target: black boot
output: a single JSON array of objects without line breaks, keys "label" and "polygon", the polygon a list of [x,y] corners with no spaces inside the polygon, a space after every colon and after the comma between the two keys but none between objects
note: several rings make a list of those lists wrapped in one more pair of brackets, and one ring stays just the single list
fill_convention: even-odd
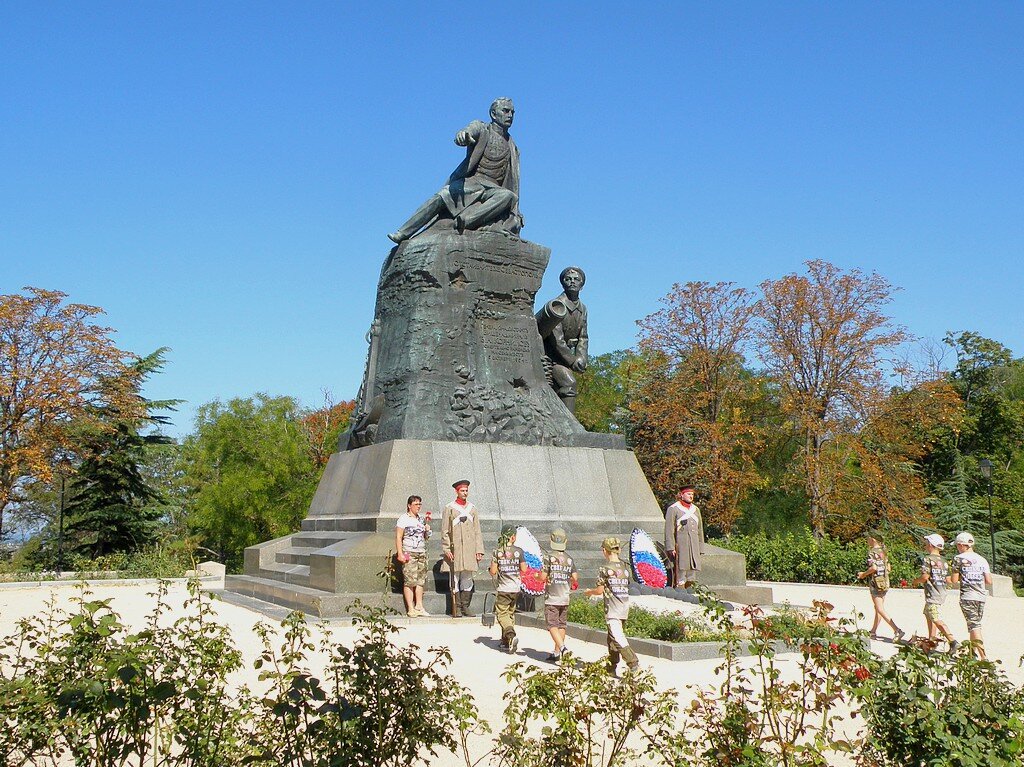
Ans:
[{"label": "black boot", "polygon": [[461,612],[464,617],[476,617],[476,614],[470,610],[470,605],[473,595],[473,590],[468,592],[460,592],[459,595],[461,599]]}]

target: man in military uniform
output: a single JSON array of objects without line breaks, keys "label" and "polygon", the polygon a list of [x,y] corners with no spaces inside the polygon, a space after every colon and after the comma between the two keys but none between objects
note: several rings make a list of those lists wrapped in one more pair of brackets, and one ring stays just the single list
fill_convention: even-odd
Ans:
[{"label": "man in military uniform", "polygon": [[470,607],[474,585],[474,575],[484,554],[484,549],[479,517],[476,507],[468,499],[470,481],[460,480],[452,484],[457,494],[455,500],[445,506],[442,517],[442,550],[446,566],[450,574],[450,587],[453,617],[473,617]]},{"label": "man in military uniform", "polygon": [[571,265],[562,271],[559,278],[564,292],[553,301],[565,306],[566,314],[543,339],[545,352],[551,363],[552,386],[570,412],[575,413],[575,402],[578,391],[575,374],[584,371],[588,365],[587,308],[578,297],[587,277],[581,268]]},{"label": "man in military uniform", "polygon": [[455,144],[467,147],[467,156],[452,174],[444,187],[429,199],[397,230],[387,236],[395,243],[402,243],[443,216],[452,216],[458,231],[479,229],[489,224],[498,223],[502,229],[517,234],[525,223],[519,209],[519,151],[508,132],[514,119],[515,109],[510,98],[495,99],[490,108],[491,124],[474,121],[456,134]]},{"label": "man in military uniform", "polygon": [[667,508],[665,514],[665,548],[670,558],[674,563],[674,584],[688,589],[696,581],[702,568],[701,561],[705,551],[704,529],[700,509],[694,502],[695,488],[691,485],[684,485],[677,495],[677,501]]}]

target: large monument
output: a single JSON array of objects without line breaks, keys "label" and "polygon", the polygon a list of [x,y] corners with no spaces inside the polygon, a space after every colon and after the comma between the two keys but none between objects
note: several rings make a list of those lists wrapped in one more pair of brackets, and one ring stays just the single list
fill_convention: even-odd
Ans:
[{"label": "large monument", "polygon": [[[455,144],[466,148],[465,158],[438,193],[432,196],[389,238],[396,244],[383,262],[364,375],[351,430],[329,462],[300,532],[245,550],[245,576],[228,576],[227,589],[328,616],[344,613],[355,598],[382,592],[381,572],[394,545],[394,525],[410,494],[422,495],[425,509],[440,510],[451,498],[451,482],[463,476],[470,479],[488,547],[503,524],[526,524],[542,539],[555,526],[568,530],[577,561],[598,560],[598,542],[606,535],[626,536],[638,526],[657,537],[664,517],[637,462],[620,435],[588,433],[575,418],[576,376],[587,367],[586,307],[578,299],[586,274],[577,266],[561,272],[564,293],[535,311],[535,299],[550,258],[550,249],[520,238],[524,220],[519,208],[519,152],[509,132],[516,114],[511,100],[502,97],[491,104],[489,125],[476,120],[455,134]],[[742,556],[724,552],[710,559],[706,574],[727,590],[744,585]],[[432,612],[441,612],[446,579],[439,577],[426,596]],[[480,574],[477,588],[491,586],[486,575]]]}]

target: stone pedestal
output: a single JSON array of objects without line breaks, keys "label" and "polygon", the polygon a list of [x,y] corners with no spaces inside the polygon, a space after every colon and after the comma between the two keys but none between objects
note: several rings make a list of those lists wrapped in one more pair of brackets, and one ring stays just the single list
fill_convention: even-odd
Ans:
[{"label": "stone pedestal", "polygon": [[[663,515],[632,451],[589,448],[396,440],[332,455],[300,532],[245,550],[245,576],[227,576],[226,589],[329,617],[345,614],[355,598],[374,599],[383,595],[392,606],[401,610],[401,600],[377,574],[383,570],[394,547],[394,528],[410,494],[420,495],[434,515],[433,528],[438,531],[441,508],[453,498],[452,481],[464,477],[472,480],[471,497],[480,513],[485,546],[492,549],[503,524],[526,525],[544,546],[551,529],[562,526],[570,536],[569,548],[586,583],[592,582],[601,561],[600,541],[614,534],[626,544],[634,526],[643,528],[657,540],[663,533]],[[703,580],[708,586],[728,588],[730,598],[737,599],[746,583],[742,555],[709,546]],[[436,613],[444,612],[447,580],[439,571],[440,543],[437,535],[428,544],[428,561],[434,566],[435,580],[427,585],[427,609]],[[479,591],[492,590],[491,579],[483,567],[477,577]]]}]

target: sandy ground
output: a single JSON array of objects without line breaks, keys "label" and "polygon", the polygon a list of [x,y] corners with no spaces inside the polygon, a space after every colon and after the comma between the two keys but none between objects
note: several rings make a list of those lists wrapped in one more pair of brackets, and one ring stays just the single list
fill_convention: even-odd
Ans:
[{"label": "sandy ground", "polygon": [[[447,623],[442,619],[405,620],[407,624],[396,640],[424,648],[437,645],[449,647],[455,659],[450,671],[472,692],[484,718],[499,730],[509,688],[500,675],[514,661],[527,661],[549,669],[543,659],[551,649],[551,639],[544,630],[519,628],[520,652],[513,657],[499,650],[499,630],[471,622]],[[1017,684],[1024,684],[1024,668],[1020,665],[1024,650],[1024,599],[989,598],[983,626],[989,657],[1000,661],[1007,675]],[[871,604],[866,588],[796,584],[772,584],[776,601],[804,607],[816,599],[824,599],[835,605],[837,614],[853,617],[860,612],[859,627],[870,628]],[[80,591],[69,584],[46,584],[27,588],[0,587],[0,636],[13,633],[18,619],[40,613],[49,601],[66,608]],[[641,656],[642,666],[654,672],[664,688],[676,688],[682,703],[694,696],[694,688],[715,686],[717,660],[676,662]],[[220,620],[231,628],[236,644],[245,656],[247,669],[239,682],[259,686],[252,663],[262,648],[252,628],[259,621],[275,625],[275,621],[241,606],[219,601],[215,608]],[[112,604],[129,626],[140,626],[153,606],[153,585],[93,585],[91,598],[112,599]],[[921,590],[891,590],[886,603],[891,615],[908,635],[925,633]],[[966,628],[954,593],[943,607],[943,614],[957,638],[966,638]],[[571,650],[587,662],[605,657],[605,646],[570,641]],[[639,597],[634,602],[656,610],[693,609],[688,605],[659,597]],[[336,624],[327,628],[338,642],[349,643],[355,636],[356,628]],[[178,610],[186,594],[183,583],[172,584],[168,600]],[[896,651],[892,643],[872,642],[872,649],[884,657]],[[465,764],[452,754],[434,763],[438,765]],[[487,750],[487,740],[474,743],[478,755]],[[318,664],[315,658],[311,666],[316,673]]]}]

